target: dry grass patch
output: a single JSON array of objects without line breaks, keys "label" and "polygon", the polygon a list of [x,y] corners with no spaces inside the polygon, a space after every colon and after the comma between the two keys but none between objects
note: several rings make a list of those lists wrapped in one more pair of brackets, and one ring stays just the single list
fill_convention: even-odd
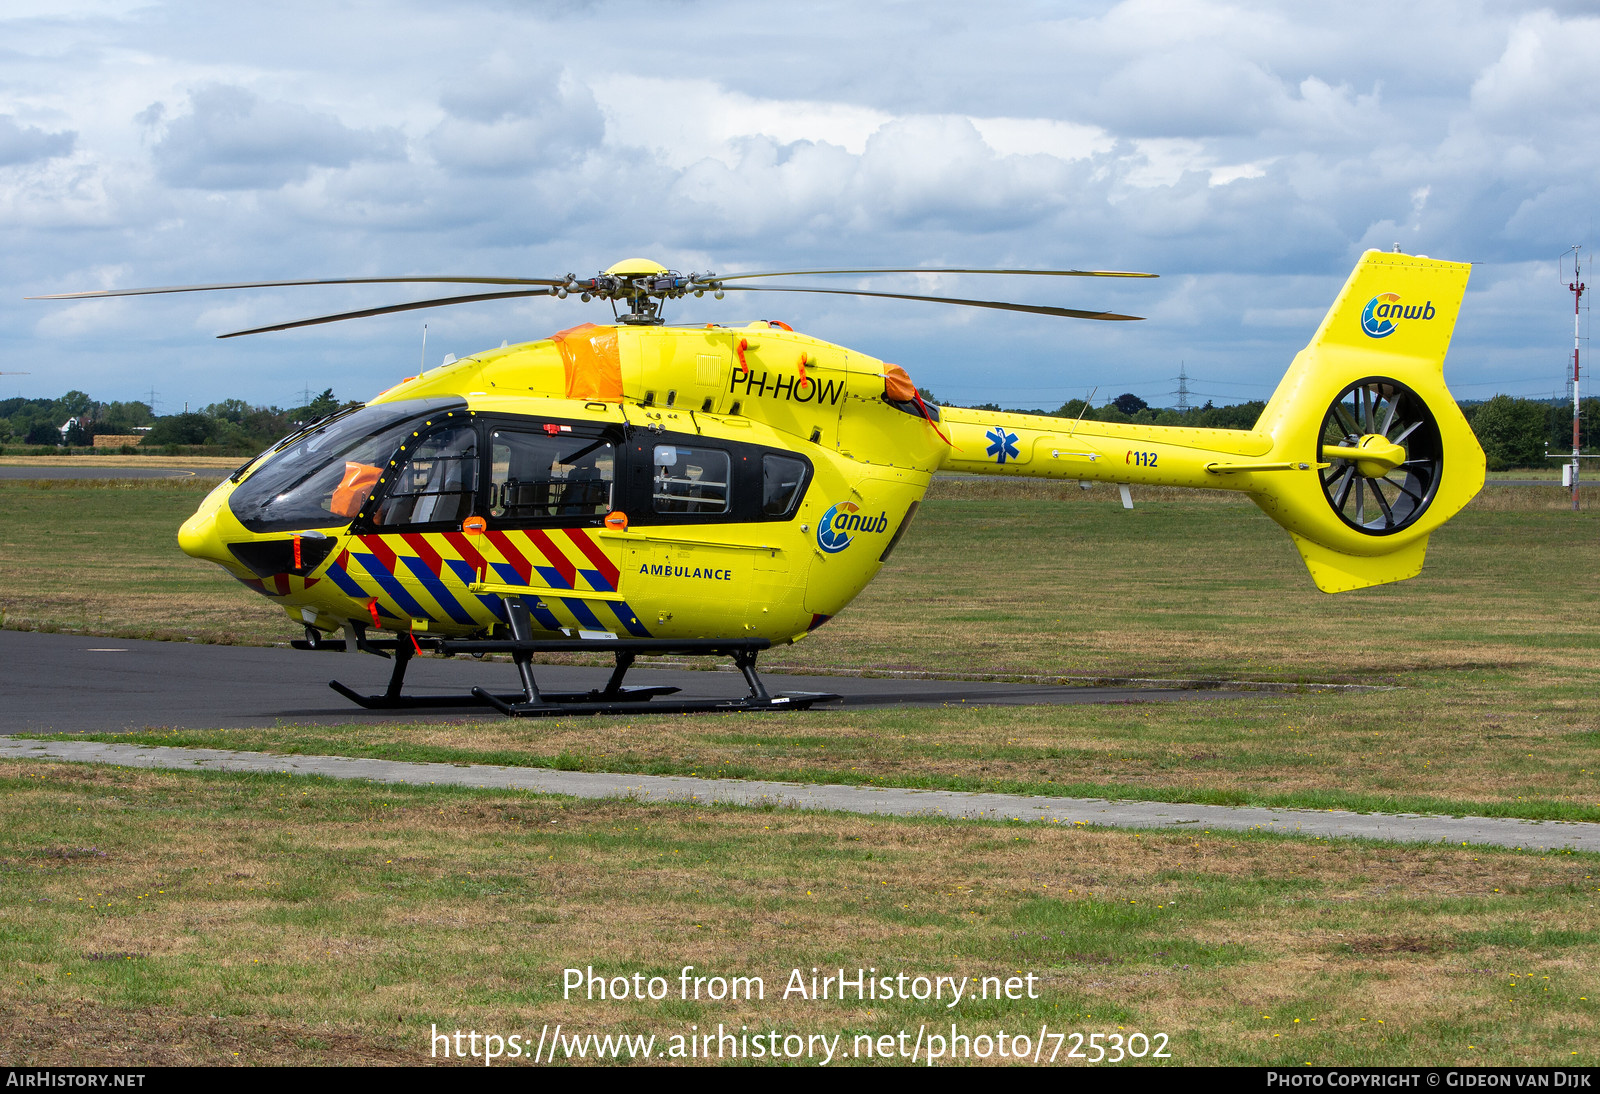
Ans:
[{"label": "dry grass patch", "polygon": [[156,1067],[239,1065],[313,1065],[335,1061],[344,1066],[414,1064],[413,1055],[396,1049],[388,1037],[366,1037],[324,1026],[190,1014],[175,1007],[106,1011],[96,1007],[67,1004],[0,1004],[0,1041],[9,1062],[36,1061],[94,1060],[94,1066],[130,1069]]},{"label": "dry grass patch", "polygon": [[[527,1032],[560,1020],[570,1030],[672,1033],[719,1022],[800,1032],[886,1031],[955,1019],[968,1028],[1140,1029],[1170,1033],[1177,1060],[1189,1063],[1278,1063],[1272,1032],[1321,1063],[1556,1062],[1594,1033],[1594,959],[1600,956],[1594,857],[1292,840],[1200,832],[1135,834],[1073,827],[876,819],[807,812],[557,800],[510,793],[344,784],[285,776],[225,777],[14,761],[1,764],[0,955],[14,974],[0,983],[0,1050],[14,1063],[423,1061],[431,1027]],[[793,966],[970,975],[1037,973],[1042,999],[944,1010],[934,1004],[777,999]],[[761,975],[768,998],[749,1002],[597,1002],[560,996],[562,968],[676,977],[686,963],[709,975]],[[1362,1018],[1386,1022],[1383,1038],[1362,1031]],[[1511,977],[1539,984],[1504,998]]]},{"label": "dry grass patch", "polygon": [[193,470],[197,472],[215,470],[223,478],[244,461],[240,457],[137,455],[108,452],[80,455],[22,455],[0,456],[0,467],[80,467],[84,468],[107,467],[132,467]]}]

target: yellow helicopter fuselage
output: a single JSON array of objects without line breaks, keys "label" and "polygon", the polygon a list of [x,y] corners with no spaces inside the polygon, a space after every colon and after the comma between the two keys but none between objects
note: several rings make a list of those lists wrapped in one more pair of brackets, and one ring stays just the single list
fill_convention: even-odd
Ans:
[{"label": "yellow helicopter fuselage", "polygon": [[351,414],[287,439],[220,485],[180,531],[184,551],[215,562],[283,606],[293,621],[325,633],[352,625],[438,636],[484,635],[506,622],[505,597],[518,597],[549,635],[658,639],[743,638],[794,641],[846,606],[882,568],[938,470],[1241,490],[1291,534],[1320,589],[1333,592],[1403,579],[1419,572],[1430,532],[1456,513],[1483,485],[1483,455],[1443,382],[1442,363],[1468,276],[1464,265],[1368,251],[1252,431],[1109,423],[925,406],[898,367],[765,321],[742,327],[587,326],[456,360],[399,384]]},{"label": "yellow helicopter fuselage", "polygon": [[[504,619],[499,596],[533,594],[535,619],[549,631],[654,638],[745,637],[792,641],[840,610],[875,576],[940,464],[946,444],[927,420],[886,403],[883,362],[764,322],[745,327],[585,326],[543,341],[505,347],[451,362],[386,391],[367,406],[457,405],[421,415],[406,439],[417,445],[433,432],[471,422],[483,455],[477,502],[482,529],[464,521],[383,522],[373,504],[407,468],[404,448],[385,461],[369,505],[352,521],[265,532],[247,528],[228,500],[277,459],[294,458],[293,445],[259,459],[239,481],[223,483],[184,526],[179,540],[188,553],[210,559],[282,605],[294,621],[331,631],[348,621],[428,634],[466,635],[492,628]],[[595,505],[498,505],[482,495],[507,482],[495,437],[610,438],[605,500]],[[765,513],[763,463],[802,469],[792,506]],[[684,453],[682,475],[661,474],[656,455],[664,449]],[[301,565],[246,564],[263,558],[291,562],[297,536]],[[693,498],[674,497],[659,483],[676,479]]]}]

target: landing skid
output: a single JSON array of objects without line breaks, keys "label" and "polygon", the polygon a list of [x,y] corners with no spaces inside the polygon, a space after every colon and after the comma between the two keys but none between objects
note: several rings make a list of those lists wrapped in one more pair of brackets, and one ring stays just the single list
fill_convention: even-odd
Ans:
[{"label": "landing skid", "polygon": [[[512,717],[590,714],[734,712],[808,709],[815,702],[837,699],[838,695],[816,692],[769,693],[755,670],[757,655],[772,644],[766,639],[689,639],[685,640],[619,639],[534,639],[529,611],[518,597],[505,597],[513,637],[494,640],[457,640],[437,638],[367,639],[364,627],[353,634],[356,649],[395,660],[388,685],[382,695],[363,694],[335,680],[329,687],[366,709],[395,709],[488,706]],[[468,695],[406,695],[403,690],[405,673],[413,656],[425,649],[445,654],[510,653],[524,687],[520,693],[493,693],[475,686]],[[745,678],[750,694],[742,698],[654,701],[657,697],[675,694],[681,689],[669,686],[623,686],[622,680],[640,653],[701,656],[730,656]],[[542,692],[537,685],[531,661],[535,655],[561,652],[610,652],[616,663],[605,687],[584,692]],[[291,644],[299,649],[343,651],[346,645],[309,637]]]}]

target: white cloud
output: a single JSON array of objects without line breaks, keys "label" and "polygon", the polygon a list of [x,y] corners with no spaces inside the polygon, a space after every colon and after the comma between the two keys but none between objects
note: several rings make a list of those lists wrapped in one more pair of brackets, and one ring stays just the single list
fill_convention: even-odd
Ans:
[{"label": "white cloud", "polygon": [[[980,16],[962,4],[745,6],[728,0],[644,7],[602,2],[559,9],[492,3],[374,9],[341,3],[235,10],[183,0],[105,6],[84,0],[72,14],[8,12],[0,146],[0,227],[14,291],[0,311],[20,353],[48,354],[113,338],[127,357],[183,337],[197,362],[250,361],[254,370],[169,366],[202,402],[231,395],[282,399],[268,373],[274,360],[323,368],[344,394],[386,386],[426,318],[460,352],[602,312],[546,302],[410,316],[218,346],[188,334],[385,300],[383,290],[136,303],[97,312],[14,302],[27,292],[99,286],[110,262],[120,285],[368,272],[581,272],[639,252],[688,269],[906,263],[1125,266],[1171,275],[1138,285],[939,281],[941,292],[1112,307],[1155,318],[1119,330],[904,305],[778,296],[681,305],[677,315],[730,320],[771,306],[822,335],[900,360],[934,383],[970,381],[973,349],[1005,343],[1014,382],[1064,384],[1063,369],[1112,369],[1129,355],[1218,362],[1269,385],[1365,245],[1504,263],[1514,281],[1585,232],[1600,177],[1600,112],[1576,98],[1600,22],[1576,4],[1534,8],[1423,0],[1401,7],[1369,0],[1319,7],[1251,0],[1159,0],[1051,5]],[[1455,354],[1470,358],[1488,329],[1464,323]]]},{"label": "white cloud", "polygon": [[1600,55],[1600,17],[1561,18],[1549,11],[1539,11],[1523,17],[1511,31],[1502,56],[1475,81],[1470,92],[1473,108],[1478,117],[1512,129],[1530,124],[1558,103],[1567,105],[1561,113],[1569,123],[1575,116],[1595,116],[1596,108],[1582,90],[1592,78],[1595,58]]},{"label": "white cloud", "polygon": [[427,144],[437,163],[454,175],[512,175],[567,165],[601,144],[605,134],[605,120],[591,91],[582,84],[533,71],[501,54],[469,78],[450,83],[440,100],[447,116],[428,135]]},{"label": "white cloud", "polygon": [[1082,160],[1109,153],[1115,147],[1115,138],[1102,127],[1050,118],[972,117],[971,121],[987,145],[1000,155],[1044,155],[1063,160]]},{"label": "white cloud", "polygon": [[0,168],[36,162],[68,155],[72,151],[77,135],[74,131],[49,132],[33,126],[19,125],[13,116],[0,113]]},{"label": "white cloud", "polygon": [[191,92],[188,112],[164,121],[165,111],[158,103],[140,113],[138,121],[165,127],[152,152],[161,179],[173,187],[213,190],[271,190],[305,179],[314,168],[344,168],[359,160],[392,160],[404,157],[404,140],[394,129],[354,130],[334,117],[293,103],[265,101],[244,87],[208,84]]},{"label": "white cloud", "polygon": [[761,98],[727,88],[707,78],[669,78],[617,72],[599,77],[593,83],[594,94],[607,119],[608,136],[613,144],[651,150],[667,165],[682,170],[710,157],[729,162],[738,155],[736,145],[750,138],[765,138],[779,145],[800,142],[826,143],[860,154],[870,136],[894,116],[883,111],[846,104],[789,99]]}]

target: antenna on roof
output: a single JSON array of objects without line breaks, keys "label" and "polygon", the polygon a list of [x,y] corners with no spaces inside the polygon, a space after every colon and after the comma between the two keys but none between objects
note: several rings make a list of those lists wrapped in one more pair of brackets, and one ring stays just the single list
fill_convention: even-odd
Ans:
[{"label": "antenna on roof", "polygon": [[1098,390],[1097,384],[1091,391],[1080,410],[1080,412],[1072,427],[1068,431],[1068,436],[1072,435],[1075,430],[1082,420],[1085,413],[1092,403],[1094,397]]}]

